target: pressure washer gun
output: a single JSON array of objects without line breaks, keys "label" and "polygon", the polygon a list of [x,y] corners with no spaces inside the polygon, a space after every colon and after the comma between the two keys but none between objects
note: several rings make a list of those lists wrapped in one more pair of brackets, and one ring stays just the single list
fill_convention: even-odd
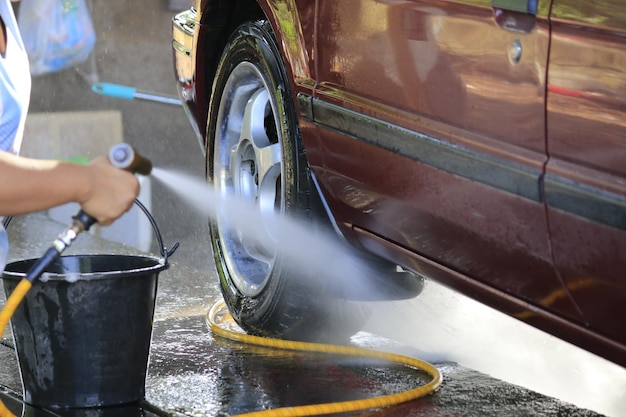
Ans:
[{"label": "pressure washer gun", "polygon": [[[72,217],[72,224],[60,234],[58,236],[51,246],[26,274],[26,278],[32,283],[40,277],[48,266],[72,244],[72,243],[81,232],[89,230],[92,225],[96,223],[96,219],[82,210]],[[152,164],[150,160],[138,154],[134,148],[124,142],[111,147],[108,157],[111,164],[116,167],[134,173],[145,175],[149,175],[152,169]]]}]

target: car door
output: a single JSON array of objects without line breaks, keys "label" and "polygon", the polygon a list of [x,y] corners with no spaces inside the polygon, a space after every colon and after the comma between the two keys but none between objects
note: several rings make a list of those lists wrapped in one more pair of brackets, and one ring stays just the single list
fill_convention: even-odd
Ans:
[{"label": "car door", "polygon": [[[340,226],[350,238],[350,231],[358,230],[382,239],[451,270],[574,320],[581,319],[554,270],[550,252],[545,210],[540,191],[540,181],[546,160],[545,137],[545,79],[549,42],[548,13],[550,1],[494,1],[481,0],[447,1],[343,0],[318,3],[315,63],[317,87],[310,103],[300,97],[305,118],[311,119],[318,128],[319,144],[310,154],[312,167]],[[367,238],[360,243],[376,251]]]},{"label": "car door", "polygon": [[626,315],[626,7],[621,0],[599,0],[592,2],[569,0],[554,0],[551,17],[553,33],[549,64],[547,108],[549,161],[546,168],[545,191],[556,265],[583,314],[588,328],[604,337],[622,344],[621,360],[626,362],[626,330],[622,319]]}]

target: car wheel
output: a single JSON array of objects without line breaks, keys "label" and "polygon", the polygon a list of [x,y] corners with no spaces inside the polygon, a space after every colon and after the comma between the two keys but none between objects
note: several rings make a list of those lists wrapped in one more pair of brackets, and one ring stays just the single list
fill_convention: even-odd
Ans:
[{"label": "car wheel", "polygon": [[[263,218],[277,212],[323,227],[324,212],[310,178],[287,76],[270,26],[265,22],[251,22],[241,26],[234,32],[226,46],[216,71],[208,118],[207,177],[221,197],[238,198],[255,205]],[[301,340],[329,339],[352,332],[361,313],[353,311],[342,311],[341,302],[334,302],[323,283],[294,268],[276,248],[270,231],[265,235],[249,236],[243,231],[228,226],[226,216],[218,213],[210,222],[211,239],[223,296],[234,318],[246,331],[257,334]]]}]

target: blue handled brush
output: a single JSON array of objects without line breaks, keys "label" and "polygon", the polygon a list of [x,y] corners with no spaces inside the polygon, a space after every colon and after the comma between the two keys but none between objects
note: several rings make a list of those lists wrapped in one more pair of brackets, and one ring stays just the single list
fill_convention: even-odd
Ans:
[{"label": "blue handled brush", "polygon": [[122,99],[131,100],[137,99],[175,105],[182,105],[180,99],[174,97],[162,95],[141,91],[133,87],[109,83],[104,83],[100,82],[92,85],[92,91],[98,94]]}]

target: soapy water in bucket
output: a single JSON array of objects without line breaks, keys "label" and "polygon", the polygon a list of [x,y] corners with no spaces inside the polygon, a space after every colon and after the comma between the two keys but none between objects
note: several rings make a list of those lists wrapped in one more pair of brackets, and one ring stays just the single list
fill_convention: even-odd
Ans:
[{"label": "soapy water in bucket", "polygon": [[[63,274],[63,279],[68,282],[70,283],[74,283],[78,281],[81,277],[81,273],[65,273],[67,274]],[[44,272],[39,279],[39,281],[43,282],[47,282],[52,278],[54,278],[58,276],[58,274],[51,274],[47,272]]]}]

